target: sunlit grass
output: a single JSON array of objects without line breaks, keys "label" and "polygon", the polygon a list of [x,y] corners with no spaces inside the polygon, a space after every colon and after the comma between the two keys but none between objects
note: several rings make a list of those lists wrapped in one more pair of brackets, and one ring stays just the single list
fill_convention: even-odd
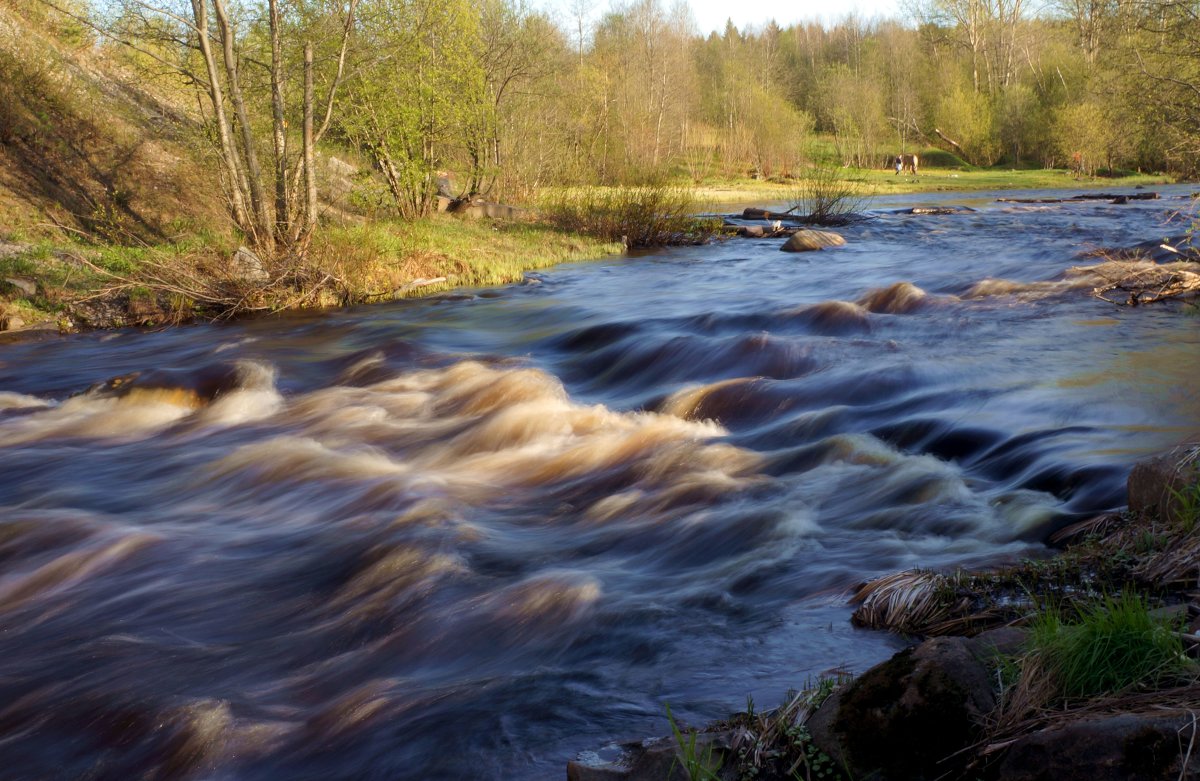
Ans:
[{"label": "sunlit grass", "polygon": [[649,184],[606,187],[561,188],[545,192],[538,205],[542,218],[562,230],[585,234],[606,241],[617,241],[628,247],[647,247],[693,243],[708,239],[719,227],[719,221],[697,218],[697,213],[705,209],[693,188],[683,185],[653,183]]},{"label": "sunlit grass", "polygon": [[[519,281],[526,271],[568,262],[597,258],[622,251],[622,246],[541,224],[516,221],[475,220],[439,215],[416,221],[384,220],[359,225],[328,226],[317,232],[302,263],[307,270],[300,285],[318,283],[309,296],[304,289],[279,288],[278,308],[326,306],[420,296],[460,287],[494,286]],[[225,267],[237,244],[233,239],[200,236],[179,242],[154,246],[127,246],[40,242],[16,255],[0,259],[0,275],[36,279],[39,293],[10,301],[8,310],[29,324],[56,319],[68,303],[95,295],[117,286],[132,300],[139,288],[161,291],[164,269],[180,269],[196,280]],[[283,258],[266,266],[282,273],[297,267],[295,259]],[[274,308],[269,299],[258,302]],[[183,278],[172,272],[169,278]]]},{"label": "sunlit grass", "polygon": [[341,276],[358,299],[373,300],[423,295],[457,287],[475,287],[505,284],[521,280],[525,271],[617,253],[624,248],[618,243],[599,240],[539,223],[464,219],[441,214],[417,221],[382,221],[363,226],[333,227],[321,231],[313,241],[312,251],[316,264]]},{"label": "sunlit grass", "polygon": [[[973,191],[1023,189],[1083,189],[1100,190],[1171,183],[1171,178],[1160,175],[1138,174],[1117,178],[1074,179],[1068,171],[1061,169],[1031,169],[1013,170],[1005,169],[935,168],[921,166],[917,177],[910,174],[895,175],[894,170],[874,169],[838,168],[839,179],[880,195],[948,191]],[[710,200],[729,202],[748,199],[785,200],[795,184],[746,179],[713,179],[703,183],[698,190],[699,196]]]}]

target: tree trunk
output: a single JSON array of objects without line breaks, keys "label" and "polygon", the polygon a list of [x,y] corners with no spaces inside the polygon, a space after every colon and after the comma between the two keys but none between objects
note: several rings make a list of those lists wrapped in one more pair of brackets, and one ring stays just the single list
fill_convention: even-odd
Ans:
[{"label": "tree trunk", "polygon": [[[353,32],[356,20],[356,8],[359,0],[349,0],[346,17],[344,22],[336,71],[324,102],[323,119],[321,124],[314,134],[313,145],[319,143],[330,126],[332,119],[336,95],[344,76],[346,58],[349,40]],[[297,192],[300,185],[300,178],[305,168],[301,165],[294,168],[289,185],[290,200],[293,202],[301,200]]]},{"label": "tree trunk", "polygon": [[275,238],[287,242],[291,237],[291,208],[289,203],[288,182],[287,141],[284,104],[283,64],[278,0],[269,0],[269,30],[271,42],[271,59],[270,70],[272,90],[273,134],[275,164]]},{"label": "tree trunk", "polygon": [[945,142],[955,148],[964,159],[966,159],[966,154],[960,144],[947,136],[938,128],[934,128],[934,133]]},{"label": "tree trunk", "polygon": [[221,88],[219,73],[208,37],[208,22],[206,0],[192,0],[193,15],[198,35],[198,45],[207,69],[209,98],[212,103],[221,151],[221,155],[229,182],[229,192],[231,209],[237,227],[250,236],[254,236],[254,225],[247,210],[244,182],[224,105],[224,96]]},{"label": "tree trunk", "polygon": [[234,49],[234,37],[223,0],[212,0],[223,47],[224,62],[231,101],[233,105],[241,133],[246,170],[251,199],[251,206],[255,224],[254,243],[268,254],[274,254],[274,227],[264,193],[262,172],[257,157],[252,130],[240,85],[237,56]]},{"label": "tree trunk", "polygon": [[311,42],[306,41],[304,48],[303,149],[305,176],[304,234],[307,238],[316,226],[317,216],[317,188],[315,166],[315,151],[313,113],[314,94],[313,81],[313,51]]}]

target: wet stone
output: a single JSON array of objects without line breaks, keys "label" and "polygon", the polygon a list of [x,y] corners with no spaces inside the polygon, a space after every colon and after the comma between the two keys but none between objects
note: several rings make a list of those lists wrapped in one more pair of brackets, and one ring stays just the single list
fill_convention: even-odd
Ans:
[{"label": "wet stone", "polygon": [[846,243],[843,237],[832,232],[812,230],[800,230],[795,233],[782,245],[781,250],[787,252],[803,252],[823,249],[829,247],[841,246]]},{"label": "wet stone", "polygon": [[24,277],[5,277],[2,281],[3,285],[0,285],[0,292],[4,292],[1,288],[8,287],[19,294],[27,297],[32,297],[36,295],[37,291],[37,285],[35,281]]},{"label": "wet stone", "polygon": [[[567,781],[689,781],[689,776],[680,747],[672,736],[622,745],[616,757],[610,758],[589,751],[567,765]],[[696,736],[696,756],[707,757],[710,750],[713,763],[719,763],[717,777],[723,780],[737,778],[736,764],[729,755],[731,733],[725,732],[701,733]]]},{"label": "wet stone", "polygon": [[938,778],[955,768],[949,759],[980,737],[985,720],[997,704],[990,667],[975,641],[959,637],[945,637],[928,640],[867,671],[837,698],[826,702],[808,722],[816,743],[837,762],[844,761],[858,777],[912,781]]}]

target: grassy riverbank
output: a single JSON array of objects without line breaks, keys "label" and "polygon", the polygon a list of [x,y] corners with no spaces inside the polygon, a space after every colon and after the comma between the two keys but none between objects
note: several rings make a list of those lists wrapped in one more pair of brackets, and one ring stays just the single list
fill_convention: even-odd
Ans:
[{"label": "grassy riverbank", "polygon": [[[1133,174],[1115,177],[1076,178],[1066,169],[977,169],[969,167],[929,167],[920,167],[918,176],[896,174],[890,170],[867,169],[840,169],[840,180],[869,195],[884,195],[913,193],[1023,189],[1085,189],[1100,190],[1173,183],[1172,177],[1156,174]],[[715,203],[741,202],[750,199],[787,200],[801,183],[797,182],[743,179],[739,180],[716,180],[704,183],[697,188],[699,199]]]},{"label": "grassy riverbank", "polygon": [[[694,213],[720,202],[791,201],[803,193],[803,181],[775,182],[749,180],[713,181],[699,187],[587,188],[559,193],[558,201],[571,201],[572,210],[553,200],[548,221],[471,220],[442,214],[416,221],[384,220],[326,226],[316,233],[304,257],[251,262],[250,273],[271,281],[248,286],[245,267],[231,263],[239,244],[227,235],[200,233],[172,243],[132,246],[92,243],[60,233],[55,238],[0,235],[0,331],[38,326],[66,331],[132,325],[151,326],[238,314],[375,302],[436,293],[457,287],[499,285],[519,280],[525,271],[620,252],[623,244],[613,239],[638,235],[647,215],[663,211],[642,191],[667,193],[673,209]],[[993,170],[957,166],[923,168],[920,176],[900,176],[881,170],[834,169],[821,176],[823,184],[863,195],[1032,188],[1112,188],[1163,183],[1165,178],[1146,175],[1078,181],[1062,170]],[[680,230],[674,223],[657,232]]]},{"label": "grassy riverbank", "polygon": [[85,328],[167,324],[220,315],[222,305],[236,303],[243,293],[257,297],[243,307],[252,312],[382,301],[441,292],[455,287],[498,285],[520,280],[526,271],[621,252],[622,245],[539,223],[474,220],[439,215],[416,221],[380,221],[364,225],[328,227],[317,234],[303,263],[286,259],[262,264],[267,274],[289,278],[287,289],[266,287],[253,294],[229,261],[239,246],[230,239],[202,236],[171,244],[131,247],[43,239],[32,243],[11,239],[0,244],[0,319],[13,328],[38,326],[67,331]]}]

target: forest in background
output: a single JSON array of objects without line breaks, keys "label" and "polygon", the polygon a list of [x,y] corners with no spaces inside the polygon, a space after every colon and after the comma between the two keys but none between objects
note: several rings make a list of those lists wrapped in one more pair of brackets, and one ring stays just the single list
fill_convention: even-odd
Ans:
[{"label": "forest in background", "polygon": [[[1023,0],[917,0],[904,20],[845,19],[825,27],[818,23],[698,34],[685,3],[667,7],[659,0],[618,3],[591,25],[581,2],[573,18],[556,20],[512,0],[183,0],[20,0],[22,10],[76,49],[90,48],[129,72],[138,86],[195,122],[250,233],[281,225],[281,238],[315,217],[303,204],[319,173],[309,142],[356,165],[351,197],[358,208],[418,216],[433,208],[440,170],[452,172],[456,194],[524,201],[546,186],[789,176],[811,163],[883,168],[891,155],[937,146],[971,166],[1076,167],[1085,175],[1128,169],[1194,175],[1200,162],[1200,4],[1183,0],[1059,0],[1035,9]],[[20,89],[22,62],[0,63]]]},{"label": "forest in background", "polygon": [[[57,288],[113,282],[116,290],[218,306],[269,309],[393,297],[429,280],[448,285],[512,279],[537,245],[555,245],[539,263],[603,251],[646,227],[589,219],[582,206],[642,220],[670,212],[680,220],[651,231],[670,240],[687,232],[692,187],[764,180],[810,183],[832,170],[884,169],[898,153],[919,153],[923,163],[962,169],[1070,169],[1077,178],[1141,172],[1184,178],[1200,174],[1200,3],[1196,0],[1059,0],[1034,8],[1023,0],[914,0],[903,19],[841,20],[700,34],[685,4],[648,0],[617,1],[594,23],[583,1],[564,19],[506,0],[0,0],[0,254],[13,274],[41,275],[62,252],[28,247],[37,236],[70,237],[98,248],[85,265],[66,261],[33,300],[39,310],[57,311]],[[478,199],[543,207],[569,216],[536,230],[506,228],[512,243],[495,268],[478,271],[478,251],[443,247],[449,232],[421,228],[418,221],[449,203]],[[234,250],[241,243],[257,253],[247,268]],[[597,186],[615,187],[615,196],[587,194]],[[248,280],[276,292],[243,290]]]}]

